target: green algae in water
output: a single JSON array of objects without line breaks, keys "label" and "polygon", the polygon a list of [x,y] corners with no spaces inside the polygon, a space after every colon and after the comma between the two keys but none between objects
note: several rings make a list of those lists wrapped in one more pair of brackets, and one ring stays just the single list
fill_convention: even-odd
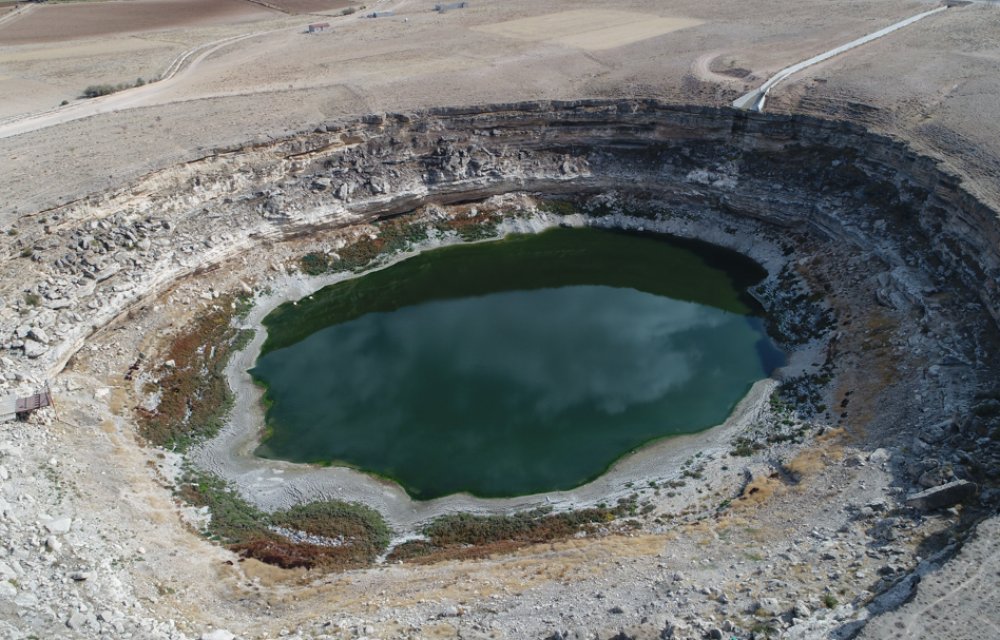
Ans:
[{"label": "green algae in water", "polygon": [[455,246],[427,252],[373,274],[327,287],[308,299],[279,307],[264,320],[269,334],[252,376],[267,388],[269,435],[256,452],[260,456],[301,462],[345,464],[398,481],[414,498],[428,499],[463,491],[488,498],[573,488],[601,474],[618,458],[657,438],[698,431],[723,422],[751,385],[781,363],[781,355],[770,343],[745,288],[765,276],[759,266],[740,255],[707,245],[664,237],[593,230],[560,229],[483,244]]}]

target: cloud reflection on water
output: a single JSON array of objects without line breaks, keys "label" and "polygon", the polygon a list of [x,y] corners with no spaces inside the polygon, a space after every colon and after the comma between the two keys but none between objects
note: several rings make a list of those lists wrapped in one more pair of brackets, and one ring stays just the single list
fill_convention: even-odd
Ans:
[{"label": "cloud reflection on water", "polygon": [[[434,466],[439,483],[469,488],[469,482],[523,475],[525,482],[566,482],[556,478],[556,455],[574,456],[582,467],[599,466],[649,438],[722,420],[750,382],[764,376],[754,345],[760,334],[740,316],[714,308],[623,288],[572,286],[430,302],[387,313],[373,313],[321,330],[295,345],[265,355],[254,374],[266,381],[276,402],[268,415],[279,427],[262,452],[295,459],[347,459],[384,473],[405,476]],[[463,458],[473,469],[459,470],[451,462]]]}]

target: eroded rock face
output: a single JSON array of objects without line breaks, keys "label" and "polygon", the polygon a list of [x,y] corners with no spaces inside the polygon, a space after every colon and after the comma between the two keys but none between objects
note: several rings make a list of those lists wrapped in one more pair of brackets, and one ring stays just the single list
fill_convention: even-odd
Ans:
[{"label": "eroded rock face", "polygon": [[[49,373],[59,368],[90,332],[177,278],[238,253],[251,244],[406,211],[422,203],[468,201],[510,191],[554,193],[647,193],[677,213],[718,211],[762,220],[794,232],[806,229],[863,247],[885,264],[878,300],[883,305],[923,304],[927,296],[961,283],[975,291],[985,312],[1000,320],[1000,226],[996,212],[972,198],[954,177],[900,143],[848,124],[805,117],[770,116],[696,107],[670,107],[649,101],[583,101],[440,109],[420,114],[369,117],[347,125],[327,126],[268,145],[217,151],[208,157],[153,174],[127,191],[98,195],[48,213],[45,222],[3,240],[23,256],[5,267],[0,315],[0,344],[11,357],[36,359]],[[28,340],[17,329],[27,324],[35,328]]]},{"label": "eroded rock face", "polygon": [[932,510],[947,507],[968,501],[976,495],[978,488],[975,484],[964,480],[954,480],[908,496],[905,504],[924,510]]}]

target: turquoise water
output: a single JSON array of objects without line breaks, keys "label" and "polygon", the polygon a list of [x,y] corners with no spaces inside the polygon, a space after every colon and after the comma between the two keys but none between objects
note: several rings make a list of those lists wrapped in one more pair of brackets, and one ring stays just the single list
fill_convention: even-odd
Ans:
[{"label": "turquoise water", "polygon": [[[571,488],[598,476],[619,457],[657,438],[700,430],[721,423],[754,382],[765,377],[782,359],[763,331],[762,321],[740,293],[747,284],[763,275],[758,266],[733,253],[663,238],[587,230],[559,230],[497,242],[431,251],[374,274],[326,288],[311,299],[279,308],[266,321],[270,344],[251,373],[267,390],[269,435],[256,452],[261,456],[303,462],[345,464],[397,481],[415,498],[427,499],[464,491],[483,496],[508,496]],[[667,281],[681,281],[687,300],[665,295]]]}]

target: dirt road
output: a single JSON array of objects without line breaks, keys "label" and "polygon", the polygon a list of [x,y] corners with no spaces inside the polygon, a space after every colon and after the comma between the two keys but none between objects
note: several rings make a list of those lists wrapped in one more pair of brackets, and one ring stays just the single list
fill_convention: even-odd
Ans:
[{"label": "dirt road", "polygon": [[773,76],[757,89],[742,96],[733,102],[733,107],[759,112],[763,111],[766,101],[768,92],[785,79],[807,68],[830,59],[845,52],[883,37],[891,33],[932,15],[942,12],[950,8],[945,6],[924,12],[832,49],[781,70]]}]

